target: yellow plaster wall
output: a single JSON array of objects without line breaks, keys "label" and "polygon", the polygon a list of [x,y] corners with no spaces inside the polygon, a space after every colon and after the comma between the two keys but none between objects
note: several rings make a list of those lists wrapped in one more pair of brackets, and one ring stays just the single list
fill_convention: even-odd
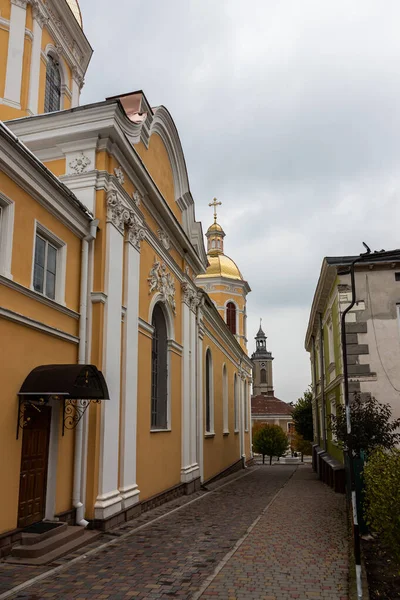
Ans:
[{"label": "yellow plaster wall", "polygon": [[64,158],[60,159],[48,161],[44,162],[44,164],[52,173],[58,177],[63,176],[66,172],[66,159]]},{"label": "yellow plaster wall", "polygon": [[15,202],[13,245],[12,252],[12,274],[15,281],[30,289],[32,281],[32,270],[34,247],[35,219],[67,244],[67,259],[65,293],[66,306],[78,312],[79,307],[79,297],[81,241],[64,225],[60,222],[41,205],[32,198],[4,173],[0,173],[0,190],[8,197]]},{"label": "yellow plaster wall", "polygon": [[[24,49],[23,58],[22,77],[21,94],[20,101],[21,107],[25,115],[28,105],[29,84],[30,80],[30,66],[31,60],[32,42],[30,38],[25,34]],[[27,6],[31,9],[30,5]]]},{"label": "yellow plaster wall", "polygon": [[0,14],[2,18],[9,20],[11,15],[11,4],[10,0],[0,0]]},{"label": "yellow plaster wall", "polygon": [[[16,441],[17,405],[17,394],[25,378],[32,369],[42,364],[61,363],[74,363],[77,359],[77,346],[70,343],[6,320],[0,318],[0,338],[8,351],[2,355],[0,363],[0,379],[2,387],[1,403],[2,407],[2,416],[0,420],[0,456],[7,459],[0,462],[0,480],[7,493],[3,495],[0,514],[0,533],[14,529],[17,525],[17,517],[19,490],[21,451],[22,434]],[[72,486],[71,471],[73,456],[73,446],[74,432],[67,432],[62,441],[60,427],[59,447],[58,451],[59,455],[57,474],[57,488],[56,511],[66,510],[71,507]]]},{"label": "yellow plaster wall", "polygon": [[177,220],[182,224],[182,214],[175,200],[175,194],[172,168],[170,162],[167,151],[161,138],[158,134],[153,133],[150,139],[148,148],[145,147],[141,141],[135,148],[157,186]]}]

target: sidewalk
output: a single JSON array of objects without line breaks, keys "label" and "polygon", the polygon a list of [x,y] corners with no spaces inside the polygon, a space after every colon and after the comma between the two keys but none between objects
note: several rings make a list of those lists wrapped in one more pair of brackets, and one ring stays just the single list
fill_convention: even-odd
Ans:
[{"label": "sidewalk", "polygon": [[207,588],[204,584],[196,598],[217,598],[223,600],[314,600],[348,600],[348,542],[346,524],[345,498],[321,483],[309,466],[300,466],[253,526],[250,532],[224,565],[219,564]]}]

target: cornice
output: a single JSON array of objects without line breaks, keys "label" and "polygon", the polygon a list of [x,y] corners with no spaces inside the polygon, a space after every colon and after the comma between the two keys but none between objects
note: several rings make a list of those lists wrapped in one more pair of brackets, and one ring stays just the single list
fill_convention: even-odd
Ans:
[{"label": "cornice", "polygon": [[[178,244],[187,255],[187,259],[196,273],[204,272],[206,265],[206,256],[201,237],[201,226],[194,219],[194,210],[193,205],[183,216],[183,220],[189,230],[186,232],[171,210],[133,145],[141,140],[141,125],[129,120],[117,100],[95,104],[58,113],[37,116],[32,118],[14,120],[8,124],[13,131],[22,138],[24,142],[34,152],[60,144],[60,134],[67,138],[84,139],[96,135],[102,138],[113,138],[111,152],[149,205],[151,205],[151,212],[157,214],[159,219],[168,225],[168,232],[177,240]],[[193,228],[200,231],[193,235]],[[192,235],[193,243],[188,238]]]},{"label": "cornice", "polygon": [[12,145],[0,144],[0,163],[2,170],[8,174],[16,183],[50,212],[60,220],[79,237],[84,237],[87,233],[88,224],[91,219],[91,215],[85,213],[72,203],[68,195],[67,191],[63,195],[58,186],[52,185],[48,178],[43,177],[40,169],[33,168],[27,161],[23,159],[20,153]]}]

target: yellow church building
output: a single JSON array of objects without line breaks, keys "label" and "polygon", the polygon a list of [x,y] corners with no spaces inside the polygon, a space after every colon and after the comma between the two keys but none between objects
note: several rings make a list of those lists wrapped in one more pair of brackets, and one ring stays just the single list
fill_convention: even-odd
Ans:
[{"label": "yellow church building", "polygon": [[0,504],[0,555],[18,546],[23,530],[38,523],[66,523],[105,530],[138,514],[142,509],[197,489],[201,484],[245,465],[251,460],[250,393],[252,365],[246,351],[246,296],[250,289],[234,262],[223,253],[224,231],[215,218],[207,233],[206,252],[201,224],[197,222],[180,139],[171,115],[164,106],[152,108],[141,90],[80,107],[79,98],[92,50],[84,33],[80,8],[75,0],[0,0],[0,318],[2,405],[0,440],[2,497]]}]

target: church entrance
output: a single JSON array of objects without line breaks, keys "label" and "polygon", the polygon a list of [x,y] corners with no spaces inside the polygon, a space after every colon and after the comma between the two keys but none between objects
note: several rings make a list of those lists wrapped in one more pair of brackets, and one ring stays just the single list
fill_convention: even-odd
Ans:
[{"label": "church entrance", "polygon": [[47,474],[51,415],[51,408],[47,406],[36,407],[31,405],[26,405],[24,415],[25,424],[23,431],[21,460],[20,483],[18,515],[18,527],[22,528],[42,520],[45,515]]}]

